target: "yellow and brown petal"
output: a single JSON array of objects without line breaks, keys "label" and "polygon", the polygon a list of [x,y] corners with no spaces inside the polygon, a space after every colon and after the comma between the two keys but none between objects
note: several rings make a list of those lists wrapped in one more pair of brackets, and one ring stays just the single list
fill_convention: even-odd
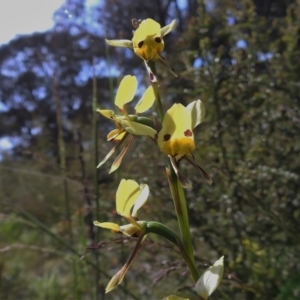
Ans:
[{"label": "yellow and brown petal", "polygon": [[134,52],[143,59],[147,61],[150,60],[156,60],[160,57],[160,53],[164,50],[164,44],[163,37],[161,33],[161,28],[160,24],[155,21],[151,19],[147,19],[142,21],[137,29],[134,33],[134,35],[132,39]]},{"label": "yellow and brown petal", "polygon": [[166,113],[163,121],[162,128],[158,135],[158,145],[161,151],[173,157],[178,161],[183,157],[190,154],[195,149],[194,136],[192,129],[192,125],[191,112],[185,107],[181,104],[174,104]]}]

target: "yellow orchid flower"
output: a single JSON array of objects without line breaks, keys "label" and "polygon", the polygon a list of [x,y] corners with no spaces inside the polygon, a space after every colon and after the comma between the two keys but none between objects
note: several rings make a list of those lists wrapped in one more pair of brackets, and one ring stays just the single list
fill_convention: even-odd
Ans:
[{"label": "yellow orchid flower", "polygon": [[119,226],[118,224],[109,222],[102,222],[94,221],[94,225],[104,228],[109,229],[114,232],[118,233],[122,233],[128,236],[138,236],[141,230],[143,229],[144,221],[138,221],[137,211],[144,205],[148,198],[149,194],[149,189],[148,185],[144,184],[139,185],[138,183],[132,180],[128,180],[122,179],[117,190],[116,197],[116,207],[117,213],[125,218],[130,224],[123,225]]},{"label": "yellow orchid flower", "polygon": [[169,67],[165,60],[161,55],[161,53],[164,49],[164,42],[163,37],[169,33],[176,28],[177,24],[177,20],[174,20],[169,24],[162,28],[161,28],[160,24],[152,19],[149,18],[144,20],[139,20],[133,19],[132,22],[136,29],[133,36],[132,41],[128,40],[105,40],[108,45],[116,47],[123,47],[128,48],[136,53],[142,59],[147,62],[151,60],[159,62],[168,68],[171,73],[176,77],[178,76],[171,67]]},{"label": "yellow orchid flower", "polygon": [[145,225],[146,227],[146,222],[142,221],[138,221],[138,210],[144,205],[148,198],[149,194],[149,189],[148,185],[144,184],[139,185],[138,183],[132,180],[128,180],[122,179],[119,185],[116,195],[116,209],[119,215],[123,216],[130,224],[120,226],[114,223],[106,222],[101,223],[97,221],[94,221],[94,225],[104,228],[109,229],[114,232],[121,233],[130,236],[139,237],[136,245],[133,251],[123,267],[115,274],[107,285],[106,289],[106,293],[110,292],[122,282],[128,270],[138,253],[146,236],[141,233]]},{"label": "yellow orchid flower", "polygon": [[153,104],[155,100],[154,90],[151,86],[148,87],[140,100],[135,107],[135,115],[128,115],[125,105],[133,100],[135,94],[137,89],[137,80],[135,76],[127,75],[122,80],[116,93],[115,104],[121,113],[121,115],[116,115],[113,110],[97,109],[98,112],[105,117],[114,121],[117,128],[108,133],[107,138],[108,141],[112,141],[117,143],[116,145],[99,164],[98,167],[102,166],[122,144],[129,135],[130,135],[127,143],[113,163],[109,173],[115,171],[120,165],[131,143],[133,135],[148,135],[154,139],[156,132],[149,124],[145,125],[142,121],[149,123],[149,119],[137,117],[137,114],[147,111]]},{"label": "yellow orchid flower", "polygon": [[186,188],[191,188],[191,182],[179,172],[178,165],[180,160],[185,159],[202,172],[205,179],[206,179],[210,185],[212,181],[206,171],[196,163],[193,157],[192,152],[195,148],[194,136],[193,129],[203,121],[205,114],[205,108],[200,99],[191,103],[186,108],[181,104],[175,104],[167,111],[163,120],[162,127],[158,135],[157,143],[162,152],[166,153],[170,158],[174,170],[182,186]]},{"label": "yellow orchid flower", "polygon": [[153,20],[148,18],[148,19],[142,21],[136,31],[135,31],[132,39],[134,52],[143,59],[147,61],[152,59],[154,61],[159,59],[160,55],[164,48],[164,43],[160,24]]}]

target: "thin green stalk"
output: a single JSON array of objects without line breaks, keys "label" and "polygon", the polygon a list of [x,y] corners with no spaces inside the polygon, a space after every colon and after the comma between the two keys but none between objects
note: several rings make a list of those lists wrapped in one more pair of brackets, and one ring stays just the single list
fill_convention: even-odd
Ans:
[{"label": "thin green stalk", "polygon": [[[100,199],[98,181],[99,171],[97,167],[98,161],[98,127],[97,104],[98,106],[97,99],[97,83],[95,71],[95,62],[93,59],[93,92],[92,103],[93,125],[93,153],[94,161],[93,159],[94,179],[95,198],[96,204],[96,219],[99,220],[100,218]],[[98,267],[96,270],[95,282],[96,292],[95,290],[96,296],[96,300],[99,298],[99,289],[100,273]],[[100,231],[96,226],[96,232],[95,236],[97,242],[100,238]],[[95,262],[98,266],[99,262],[99,256],[97,250],[95,253]],[[104,299],[104,295],[102,298]]]},{"label": "thin green stalk", "polygon": [[170,162],[169,166],[169,170],[167,167],[167,176],[172,196],[175,208],[182,239],[184,244],[186,248],[191,261],[195,264],[194,254],[190,230],[188,214],[186,202],[184,191],[180,184],[171,164]]},{"label": "thin green stalk", "polygon": [[162,123],[164,116],[164,115],[161,98],[160,95],[159,86],[156,75],[156,69],[155,62],[151,61],[147,62],[145,60],[145,65],[148,72],[148,73],[153,90],[155,95],[157,111],[159,117],[159,121]]},{"label": "thin green stalk", "polygon": [[[59,154],[60,164],[61,176],[63,179],[63,184],[65,204],[66,220],[67,228],[69,235],[69,241],[72,246],[73,242],[72,225],[71,217],[71,213],[69,197],[68,185],[66,171],[66,152],[64,140],[63,135],[62,118],[60,98],[59,98],[56,79],[55,80],[55,75],[53,75],[52,86],[53,98],[55,103],[56,111],[56,119],[58,134],[58,140]],[[72,265],[74,277],[74,290],[76,293],[76,299],[80,299],[78,288],[78,274],[76,266],[74,260]]]}]

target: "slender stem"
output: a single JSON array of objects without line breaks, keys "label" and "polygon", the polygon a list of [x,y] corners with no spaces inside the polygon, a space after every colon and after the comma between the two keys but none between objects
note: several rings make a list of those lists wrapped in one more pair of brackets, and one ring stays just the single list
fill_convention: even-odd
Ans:
[{"label": "slender stem", "polygon": [[158,222],[147,222],[146,224],[148,233],[154,233],[162,236],[167,239],[174,244],[179,247],[180,252],[188,267],[195,283],[196,283],[199,278],[199,274],[193,259],[192,260],[193,256],[191,257],[187,251],[187,250],[185,246],[182,242],[181,240],[174,232],[164,225]]},{"label": "slender stem", "polygon": [[147,62],[145,60],[145,65],[148,72],[149,78],[155,95],[157,111],[159,118],[160,122],[162,123],[164,116],[164,115],[161,98],[160,95],[159,86],[156,75],[156,71],[155,62],[151,61]]},{"label": "slender stem", "polygon": [[[70,204],[69,197],[68,185],[66,171],[66,149],[63,134],[62,118],[62,114],[60,98],[58,92],[57,82],[54,74],[53,73],[52,86],[53,97],[54,101],[56,110],[56,119],[58,134],[57,143],[58,141],[60,166],[61,176],[63,180],[63,185],[65,205],[66,223],[66,227],[68,231],[70,244],[73,245],[73,240],[72,225]],[[76,296],[76,299],[80,299],[78,287],[78,271],[76,267],[75,261],[73,260],[72,265],[74,277],[74,284]]]},{"label": "slender stem", "polygon": [[[99,197],[98,174],[99,172],[97,167],[98,161],[98,128],[97,111],[96,113],[97,107],[97,83],[95,71],[95,58],[93,61],[93,94],[92,103],[93,125],[93,155],[94,159],[93,163],[94,175],[94,187],[95,191],[96,211],[96,219],[99,220],[100,218],[100,201]],[[95,291],[97,300],[99,297],[99,289],[100,273],[98,268],[96,269],[95,284],[96,289]],[[95,228],[96,232],[95,238],[98,242],[100,238],[100,230],[97,228]],[[99,262],[99,256],[97,250],[95,253],[95,262],[98,266]]]},{"label": "slender stem", "polygon": [[195,265],[194,253],[193,248],[190,231],[189,221],[186,202],[184,191],[180,184],[171,164],[171,162],[166,170],[167,172],[167,176],[172,196],[175,208],[182,239],[185,246],[187,250],[189,257]]}]

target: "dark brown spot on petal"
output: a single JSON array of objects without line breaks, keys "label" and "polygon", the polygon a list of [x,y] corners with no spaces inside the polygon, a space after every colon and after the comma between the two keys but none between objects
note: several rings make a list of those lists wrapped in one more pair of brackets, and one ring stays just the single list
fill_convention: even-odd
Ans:
[{"label": "dark brown spot on petal", "polygon": [[144,41],[142,41],[138,43],[138,47],[140,48],[144,45]]},{"label": "dark brown spot on petal", "polygon": [[164,141],[168,141],[171,137],[171,135],[169,134],[165,134],[164,137]]},{"label": "dark brown spot on petal", "polygon": [[161,43],[161,38],[159,37],[157,37],[154,39],[156,43]]},{"label": "dark brown spot on petal", "polygon": [[189,129],[185,131],[184,134],[186,137],[191,137],[193,134],[191,130]]}]

